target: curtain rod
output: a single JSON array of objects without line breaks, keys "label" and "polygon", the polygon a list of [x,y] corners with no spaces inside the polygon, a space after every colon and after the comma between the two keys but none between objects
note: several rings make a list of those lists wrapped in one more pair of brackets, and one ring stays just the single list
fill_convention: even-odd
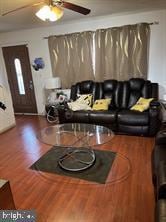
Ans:
[{"label": "curtain rod", "polygon": [[160,23],[157,21],[150,23],[147,24],[152,25],[158,25]]},{"label": "curtain rod", "polygon": [[[157,21],[153,21],[155,22],[148,23],[146,24],[153,25],[158,25],[160,23]],[[43,39],[48,39],[50,36],[46,37],[43,37]],[[54,36],[54,35],[53,34],[53,36]]]}]

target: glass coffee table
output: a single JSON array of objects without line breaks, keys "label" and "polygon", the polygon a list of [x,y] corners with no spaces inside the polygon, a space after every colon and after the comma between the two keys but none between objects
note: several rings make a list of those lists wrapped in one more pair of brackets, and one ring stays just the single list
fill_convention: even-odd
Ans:
[{"label": "glass coffee table", "polygon": [[81,171],[90,168],[95,162],[96,158],[95,153],[92,147],[100,145],[108,142],[113,138],[114,134],[111,130],[103,126],[89,124],[69,123],[61,124],[47,127],[41,130],[38,135],[38,139],[44,143],[49,145],[62,147],[67,149],[63,152],[61,156],[58,161],[59,166],[64,169],[70,171]]},{"label": "glass coffee table", "polygon": [[[49,153],[50,151],[52,156],[50,164],[46,157],[46,163],[48,168],[52,167],[56,169],[53,174],[48,170],[44,170],[42,166],[38,162],[35,164],[35,168],[40,176],[45,180],[52,182],[62,182],[69,184],[89,185],[96,185],[100,186],[100,183],[95,180],[91,180],[83,178],[82,175],[99,177],[103,175],[103,168],[105,169],[106,165],[107,165],[104,159],[100,158],[99,153],[104,153],[107,160],[108,156],[106,155],[115,155],[113,163],[110,170],[109,170],[104,183],[107,184],[112,184],[121,182],[127,179],[131,173],[131,163],[129,159],[126,155],[117,151],[123,151],[123,147],[118,142],[118,136],[115,136],[113,132],[109,129],[103,126],[94,125],[90,124],[70,123],[64,123],[66,124],[55,125],[47,127],[43,129],[39,132],[37,136],[40,141],[48,145],[50,145],[53,147],[47,152]],[[47,156],[47,153],[43,154]],[[55,166],[54,161],[56,161]]]}]

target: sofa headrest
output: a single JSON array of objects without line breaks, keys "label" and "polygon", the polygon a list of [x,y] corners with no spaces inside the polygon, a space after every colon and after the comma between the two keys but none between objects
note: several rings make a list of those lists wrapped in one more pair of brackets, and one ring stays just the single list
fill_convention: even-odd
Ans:
[{"label": "sofa headrest", "polygon": [[79,88],[80,92],[78,93],[82,94],[85,94],[90,93],[94,90],[93,89],[94,82],[89,80],[90,81],[83,81],[80,83],[79,84]]},{"label": "sofa headrest", "polygon": [[77,99],[77,95],[80,94],[93,94],[95,100],[96,96],[96,94],[98,95],[99,88],[99,84],[92,81],[92,80],[89,80],[85,81],[79,82],[74,85],[72,85],[71,90],[71,98],[72,100],[76,100]]},{"label": "sofa headrest", "polygon": [[129,80],[130,88],[130,90],[136,91],[140,91],[143,87],[145,83],[145,80],[140,78],[133,78]]},{"label": "sofa headrest", "polygon": [[111,102],[110,108],[111,106],[111,108],[115,108],[120,106],[120,103],[121,97],[117,95],[120,95],[122,93],[121,88],[122,90],[121,83],[122,82],[115,80],[105,80],[102,85],[102,98],[110,98],[112,99]]},{"label": "sofa headrest", "polygon": [[133,78],[128,81],[124,81],[123,86],[122,106],[122,108],[129,108],[133,106],[138,100],[141,97],[147,98],[151,98],[152,96],[152,85],[150,81],[149,80],[145,80],[140,78]]},{"label": "sofa headrest", "polygon": [[114,90],[115,90],[115,89],[117,85],[117,80],[105,80],[103,84],[103,90],[105,93],[110,92]]}]

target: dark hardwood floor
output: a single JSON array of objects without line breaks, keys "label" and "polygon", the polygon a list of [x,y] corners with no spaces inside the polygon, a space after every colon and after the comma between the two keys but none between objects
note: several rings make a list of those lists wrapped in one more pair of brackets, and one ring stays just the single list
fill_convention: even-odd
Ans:
[{"label": "dark hardwood floor", "polygon": [[[151,154],[154,143],[154,138],[139,137],[131,136],[117,135],[108,143],[103,145],[102,149],[112,150],[121,154],[127,159],[130,166],[128,173],[125,177],[103,185],[102,184],[88,183],[78,180],[56,175],[46,173],[42,173],[29,169],[30,166],[52,147],[41,143],[36,137],[37,132],[44,127],[48,125],[44,117],[28,116],[17,116],[17,126],[6,132],[0,135],[0,178],[9,180],[11,187],[15,203],[17,209],[35,209],[38,215],[38,222],[154,222],[154,200],[153,187],[151,179]],[[123,168],[120,161],[119,164],[111,169],[111,177],[117,177]]]}]

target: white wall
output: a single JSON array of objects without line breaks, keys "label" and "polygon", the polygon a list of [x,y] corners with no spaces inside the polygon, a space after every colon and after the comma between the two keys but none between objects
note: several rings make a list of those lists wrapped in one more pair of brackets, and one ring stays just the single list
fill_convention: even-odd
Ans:
[{"label": "white wall", "polygon": [[15,121],[14,112],[13,110],[11,97],[8,90],[2,86],[1,85],[0,83],[0,101],[4,103],[6,107],[6,109],[4,110],[0,109],[0,134],[5,131],[9,129],[14,126],[15,126]]},{"label": "white wall", "polygon": [[[149,58],[149,70],[148,77],[151,81],[160,83],[160,97],[162,98],[163,94],[166,93],[166,64],[165,60],[166,56],[166,45],[165,41],[166,37],[166,27],[165,23],[166,19],[166,10],[162,10],[158,11],[155,11],[124,15],[112,16],[96,17],[77,21],[69,22],[64,23],[66,24],[56,25],[51,27],[34,29],[0,34],[0,46],[5,46],[28,43],[30,59],[31,63],[35,57],[43,57],[46,65],[44,69],[37,72],[32,69],[33,81],[34,81],[38,112],[41,113],[44,111],[44,106],[45,102],[44,95],[44,79],[52,75],[51,67],[48,48],[47,40],[43,38],[52,35],[62,34],[82,31],[89,30],[95,30],[100,28],[104,28],[124,25],[129,24],[133,24],[141,22],[151,22],[158,21],[160,25],[152,25],[151,28],[150,51]],[[1,53],[0,54],[0,81],[4,81],[7,85],[6,75],[3,62]]]},{"label": "white wall", "polygon": [[5,67],[2,55],[2,53],[0,50],[0,102],[3,102],[5,104],[6,108],[5,110],[0,109],[0,133],[1,133],[9,129],[15,125],[15,120],[13,108],[12,100],[10,92],[8,85],[7,79],[5,75]]}]

